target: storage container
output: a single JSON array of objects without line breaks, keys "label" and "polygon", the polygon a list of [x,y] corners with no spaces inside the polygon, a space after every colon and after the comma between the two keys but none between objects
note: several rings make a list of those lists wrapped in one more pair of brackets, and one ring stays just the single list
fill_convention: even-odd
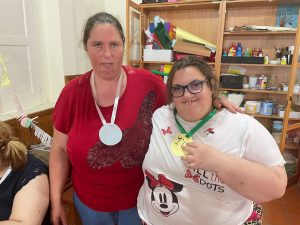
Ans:
[{"label": "storage container", "polygon": [[264,57],[242,57],[242,63],[245,64],[264,64]]},{"label": "storage container", "polygon": [[221,84],[222,88],[226,88],[241,89],[243,88],[243,82],[244,76],[242,75],[226,74],[222,74],[220,80],[221,78]]},{"label": "storage container", "polygon": [[156,61],[169,62],[173,61],[173,52],[172,50],[164,49],[144,49],[144,53],[143,58],[144,61]]},{"label": "storage container", "polygon": [[227,56],[222,56],[221,61],[223,63],[242,63],[242,57]]}]

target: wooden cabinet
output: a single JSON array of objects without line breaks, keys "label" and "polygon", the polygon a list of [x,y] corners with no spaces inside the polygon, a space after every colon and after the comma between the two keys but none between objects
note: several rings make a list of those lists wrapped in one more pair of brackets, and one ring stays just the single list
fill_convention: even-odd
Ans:
[{"label": "wooden cabinet", "polygon": [[[162,64],[174,64],[171,62],[157,62],[149,61],[147,62],[143,61],[143,48],[145,44],[144,30],[148,27],[149,23],[153,22],[154,16],[159,16],[165,21],[194,34],[212,43],[217,44],[221,23],[220,25],[221,20],[219,11],[221,3],[219,2],[214,2],[214,3],[205,1],[189,2],[167,3],[136,4],[130,0],[127,0],[127,25],[126,29],[127,33],[127,44],[126,48],[127,52],[127,62],[129,65],[133,65],[148,69],[157,69]],[[210,64],[214,66],[214,62]]]},{"label": "wooden cabinet", "polygon": [[[259,114],[252,115],[263,124],[265,125],[268,130],[272,131],[272,124],[274,120],[282,121],[283,124],[279,146],[282,152],[287,150],[299,159],[299,144],[292,144],[286,141],[288,133],[300,128],[300,119],[293,119],[289,118],[293,99],[295,81],[300,81],[299,72],[300,65],[298,61],[300,42],[300,31],[299,27],[300,15],[298,18],[298,27],[296,31],[281,31],[277,32],[263,31],[240,31],[230,32],[230,27],[247,25],[272,26],[276,25],[276,17],[278,6],[282,4],[292,4],[296,6],[300,6],[300,1],[263,1],[258,0],[254,1],[225,1],[221,4],[223,8],[222,13],[222,18],[224,25],[221,29],[220,42],[223,46],[219,46],[216,59],[220,64],[220,73],[225,72],[231,64],[221,62],[222,49],[229,46],[231,42],[241,42],[244,47],[255,48],[262,47],[264,54],[268,55],[270,59],[275,59],[275,47],[280,47],[295,46],[294,50],[293,61],[291,65],[251,64],[235,64],[243,67],[247,69],[246,76],[259,75],[257,74],[268,76],[275,75],[277,78],[277,84],[285,83],[288,84],[288,91],[264,90],[256,90],[244,89],[240,90],[226,89],[222,90],[239,91],[245,94],[245,100],[258,100],[262,101],[269,100],[278,105],[285,105],[285,111],[284,117],[279,117],[277,112],[267,116]],[[299,168],[296,174],[290,177],[289,182],[293,184],[299,175]]]},{"label": "wooden cabinet", "polygon": [[285,112],[284,117],[280,117],[275,113],[269,116],[258,114],[252,115],[264,125],[267,129],[271,131],[273,120],[281,120],[283,125],[279,146],[281,151],[288,149],[292,149],[296,156],[299,150],[299,145],[292,145],[286,142],[287,134],[293,130],[300,128],[300,119],[290,119],[289,114],[291,110],[293,95],[294,84],[300,74],[300,64],[298,60],[300,41],[300,30],[299,32],[300,16],[298,16],[298,29],[295,31],[272,32],[268,31],[250,31],[230,32],[229,27],[249,25],[272,26],[276,25],[276,18],[277,10],[279,5],[291,5],[300,6],[300,0],[275,0],[271,1],[265,0],[201,1],[189,1],[173,3],[167,3],[135,4],[131,0],[127,0],[127,25],[126,29],[127,33],[127,64],[148,69],[159,69],[162,64],[173,64],[173,62],[147,62],[143,61],[143,48],[145,44],[145,36],[143,31],[147,28],[149,23],[153,21],[154,16],[160,16],[163,20],[175,25],[216,45],[216,53],[215,62],[211,64],[218,78],[221,74],[226,72],[229,66],[234,64],[226,63],[222,63],[221,60],[223,47],[227,47],[233,42],[237,43],[241,42],[243,47],[253,48],[255,47],[263,49],[263,53],[268,55],[270,59],[275,58],[275,47],[295,46],[292,65],[250,64],[235,64],[246,68],[246,76],[261,74],[268,76],[272,74],[276,75],[278,84],[283,83],[288,84],[288,91],[274,90],[229,89],[221,88],[221,90],[232,91],[238,91],[245,94],[245,100],[269,100],[285,106]]},{"label": "wooden cabinet", "polygon": [[[247,25],[270,26],[274,26],[276,22],[276,17],[278,5],[283,4],[296,4],[296,1],[257,1],[232,1],[228,2],[224,1],[222,5],[223,9],[222,14],[224,25],[221,29],[220,42],[222,45],[217,53],[217,61],[221,62],[221,49],[230,45],[231,42],[241,42],[244,47],[253,48],[262,48],[264,53],[268,55],[271,60],[275,58],[275,47],[299,46],[299,31],[282,31],[278,32],[262,31],[252,31],[228,32],[230,27]],[[290,121],[297,121],[300,119],[289,119],[289,114],[291,107],[291,103],[298,65],[298,48],[295,48],[293,63],[292,65],[251,64],[237,64],[247,69],[246,76],[261,74],[267,76],[275,75],[277,78],[277,84],[284,83],[288,84],[288,91],[248,90],[250,89],[233,90],[228,91],[242,91],[245,95],[245,100],[269,100],[277,104],[286,106],[284,117],[279,117],[277,113],[267,116],[259,114],[253,115],[270,130],[271,130],[273,120],[283,120],[283,126],[280,144],[279,145],[282,152],[286,147],[285,143],[287,132],[290,129],[288,125]],[[220,63],[221,73],[226,71],[231,64],[225,63]]]},{"label": "wooden cabinet", "polygon": [[[294,155],[299,157],[299,144],[291,144],[286,142],[288,133],[300,127],[300,119],[289,119],[292,104],[294,85],[297,79],[297,73],[299,69],[298,59],[300,42],[299,19],[298,20],[298,29],[295,31],[273,32],[265,31],[232,32],[228,32],[229,27],[248,25],[274,26],[276,22],[276,17],[278,5],[285,4],[294,4],[299,6],[300,2],[292,1],[232,1],[230,2],[223,2],[222,9],[224,25],[222,28],[222,33],[219,38],[223,48],[225,46],[229,46],[232,41],[236,42],[241,42],[244,46],[252,48],[257,47],[261,47],[266,55],[267,54],[271,59],[275,58],[274,46],[278,47],[295,46],[293,61],[292,65],[248,64],[239,64],[247,69],[247,76],[262,74],[269,76],[273,74],[277,75],[278,83],[284,83],[288,84],[288,91],[248,90],[241,90],[245,95],[245,100],[269,100],[279,105],[285,105],[285,113],[284,117],[279,117],[277,113],[269,116],[258,114],[252,115],[263,124],[271,131],[273,120],[282,120],[283,126],[279,146],[281,151],[293,151]],[[220,61],[220,73],[225,72],[230,64],[221,63],[221,54],[220,50],[217,54],[217,60]],[[299,175],[299,168],[297,173],[289,178],[289,182],[293,184]]]}]

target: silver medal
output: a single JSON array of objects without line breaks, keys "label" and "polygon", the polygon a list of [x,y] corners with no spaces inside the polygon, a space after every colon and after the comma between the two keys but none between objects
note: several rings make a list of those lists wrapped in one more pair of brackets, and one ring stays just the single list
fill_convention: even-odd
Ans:
[{"label": "silver medal", "polygon": [[118,144],[121,141],[122,137],[122,132],[120,128],[115,124],[109,123],[106,124],[100,128],[99,133],[99,137],[101,142],[106,145],[110,146]]}]

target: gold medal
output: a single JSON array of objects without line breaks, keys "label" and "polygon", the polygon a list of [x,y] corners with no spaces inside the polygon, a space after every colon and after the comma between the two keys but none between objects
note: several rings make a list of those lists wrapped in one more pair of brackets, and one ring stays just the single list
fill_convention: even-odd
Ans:
[{"label": "gold medal", "polygon": [[173,140],[171,144],[171,149],[174,155],[175,154],[177,156],[185,156],[185,154],[182,148],[187,142],[191,142],[192,140],[192,138],[190,137],[186,137],[186,134],[178,134]]}]

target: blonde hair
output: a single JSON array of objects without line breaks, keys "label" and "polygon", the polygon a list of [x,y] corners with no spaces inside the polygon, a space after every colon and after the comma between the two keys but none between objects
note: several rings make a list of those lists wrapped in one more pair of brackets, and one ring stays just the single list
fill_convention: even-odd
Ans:
[{"label": "blonde hair", "polygon": [[3,122],[0,121],[0,156],[3,161],[11,166],[13,170],[17,170],[20,169],[26,165],[27,159],[26,155],[27,153],[27,149],[25,145],[19,141],[17,137],[13,136],[13,132],[11,127],[7,124]]}]

